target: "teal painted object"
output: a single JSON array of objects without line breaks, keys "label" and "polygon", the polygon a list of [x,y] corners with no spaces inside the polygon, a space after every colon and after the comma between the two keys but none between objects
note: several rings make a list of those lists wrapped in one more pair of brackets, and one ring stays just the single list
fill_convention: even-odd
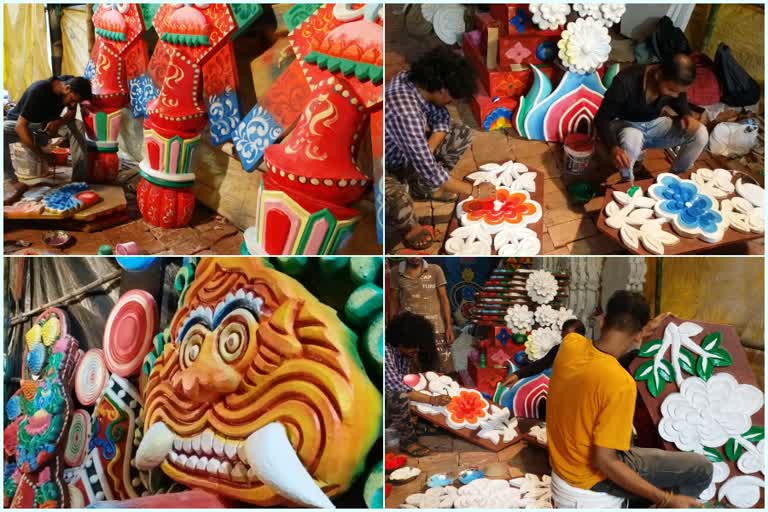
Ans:
[{"label": "teal painted object", "polygon": [[366,479],[364,490],[364,499],[368,508],[376,509],[380,509],[384,508],[384,488],[383,490],[384,476],[383,461],[378,461],[371,469]]},{"label": "teal painted object", "polygon": [[382,257],[357,257],[350,260],[350,274],[353,281],[357,284],[369,283],[375,281],[382,267]]},{"label": "teal painted object", "polygon": [[140,8],[144,19],[144,24],[146,29],[150,29],[153,25],[154,18],[162,4],[158,3],[153,4],[140,4]]},{"label": "teal painted object", "polygon": [[[380,377],[383,372],[384,346],[384,316],[382,311],[375,315],[364,335],[360,337],[359,343],[359,351],[361,352],[365,366],[369,372],[373,372]],[[373,383],[380,387],[380,380]]]},{"label": "teal painted object", "polygon": [[538,104],[544,101],[552,93],[552,84],[548,77],[536,66],[532,64],[531,68],[534,74],[534,79],[531,88],[526,96],[522,97],[520,103],[516,117],[515,122],[519,134],[524,137],[531,139],[527,126],[527,120],[532,109]]},{"label": "teal painted object", "polygon": [[382,310],[383,306],[383,291],[381,287],[372,283],[366,283],[355,290],[350,296],[345,306],[344,310],[346,319],[354,326],[361,327],[373,315]]},{"label": "teal painted object", "polygon": [[229,5],[238,27],[238,29],[232,37],[234,39],[244,32],[252,23],[260,17],[263,12],[263,8],[261,4],[253,3],[233,3]]},{"label": "teal painted object", "polygon": [[605,73],[603,77],[603,83],[606,89],[610,87],[614,79],[619,72],[620,68],[619,64],[615,63],[608,68]]},{"label": "teal painted object", "polygon": [[308,257],[276,257],[274,260],[276,268],[281,271],[293,277],[303,274],[306,269],[308,262]]},{"label": "teal painted object", "polygon": [[324,4],[318,3],[312,4],[298,4],[291,8],[284,16],[285,21],[289,31],[293,31],[298,26],[302,23]]}]

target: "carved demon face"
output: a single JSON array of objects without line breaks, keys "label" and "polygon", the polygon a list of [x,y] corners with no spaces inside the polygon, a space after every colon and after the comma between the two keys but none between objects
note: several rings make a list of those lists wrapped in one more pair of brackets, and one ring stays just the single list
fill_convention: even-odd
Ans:
[{"label": "carved demon face", "polygon": [[178,482],[262,506],[287,505],[332,506],[327,497],[345,492],[360,469],[380,427],[381,397],[362,370],[355,347],[355,336],[339,321],[334,310],[316,300],[301,284],[253,259],[205,259],[198,265],[195,278],[170,326],[171,339],[151,371],[145,393],[145,434],[137,454],[137,467],[148,468],[161,464],[162,470]]}]

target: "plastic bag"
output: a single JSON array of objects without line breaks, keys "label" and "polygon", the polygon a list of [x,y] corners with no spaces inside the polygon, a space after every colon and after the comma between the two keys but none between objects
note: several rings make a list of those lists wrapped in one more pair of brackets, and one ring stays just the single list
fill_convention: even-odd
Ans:
[{"label": "plastic bag", "polygon": [[742,156],[750,152],[757,143],[758,137],[758,131],[756,123],[752,120],[739,123],[726,122],[717,124],[710,135],[709,142],[709,148],[712,153],[730,158]]}]

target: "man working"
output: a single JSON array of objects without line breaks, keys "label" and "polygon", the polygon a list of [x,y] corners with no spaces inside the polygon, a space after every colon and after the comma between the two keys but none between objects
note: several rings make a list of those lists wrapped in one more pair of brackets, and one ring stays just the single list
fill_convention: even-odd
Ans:
[{"label": "man working", "polygon": [[413,212],[413,197],[447,201],[454,201],[460,192],[484,199],[495,191],[493,185],[486,183],[476,186],[451,176],[450,172],[470,145],[472,133],[468,126],[452,123],[446,106],[454,101],[470,98],[476,89],[476,75],[469,62],[445,46],[430,51],[414,63],[409,70],[397,74],[386,87],[386,104],[387,114],[385,118],[386,172],[385,191],[387,224],[398,230],[408,248],[423,250],[433,242],[432,232],[418,224]]},{"label": "man working", "polygon": [[6,114],[4,122],[4,176],[6,181],[18,191],[24,188],[17,180],[11,159],[10,144],[20,142],[39,157],[51,162],[53,158],[42,149],[47,143],[48,137],[57,136],[68,136],[73,163],[73,181],[85,179],[85,158],[86,144],[81,125],[75,119],[78,103],[92,99],[91,82],[83,77],[56,76],[49,79],[34,82],[23,94],[19,102]]},{"label": "man working", "polygon": [[649,323],[649,306],[641,294],[622,290],[615,293],[608,302],[601,337],[593,343],[579,334],[570,334],[562,343],[555,359],[549,387],[547,406],[547,430],[550,461],[554,474],[572,487],[606,493],[629,500],[630,505],[645,508],[653,503],[659,508],[690,508],[703,506],[696,498],[711,484],[714,466],[703,455],[632,447],[631,440],[637,390],[633,377],[621,367],[618,359],[639,344],[643,338],[651,334],[667,315],[661,315]]},{"label": "man working", "polygon": [[[678,174],[689,169],[707,145],[708,135],[706,128],[692,116],[685,92],[694,81],[696,74],[695,64],[687,55],[677,54],[671,60],[656,64],[632,66],[620,72],[614,79],[606,93],[594,120],[600,139],[609,147],[614,162],[624,180],[634,180],[634,166],[645,148],[669,148],[681,146],[671,168],[671,172]],[[668,116],[669,109],[678,115],[674,118]]]},{"label": "man working", "polygon": [[389,295],[390,299],[390,311],[394,315],[404,311],[408,311],[424,317],[432,324],[435,336],[435,342],[439,360],[440,369],[444,374],[452,371],[450,347],[454,340],[452,325],[451,309],[446,290],[446,279],[443,271],[438,265],[430,264],[418,257],[407,259],[391,270],[391,285],[393,289]]}]

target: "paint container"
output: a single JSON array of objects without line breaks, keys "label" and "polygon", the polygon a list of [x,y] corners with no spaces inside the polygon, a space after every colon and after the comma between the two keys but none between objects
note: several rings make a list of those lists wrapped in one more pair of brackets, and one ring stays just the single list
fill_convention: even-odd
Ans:
[{"label": "paint container", "polygon": [[140,253],[139,245],[132,241],[130,242],[116,244],[115,249],[115,254],[121,256],[128,256],[141,254]]},{"label": "paint container", "polygon": [[594,143],[592,139],[589,135],[580,133],[573,133],[566,136],[564,143],[564,181],[569,177],[582,177],[585,173],[588,167],[594,151]]}]

